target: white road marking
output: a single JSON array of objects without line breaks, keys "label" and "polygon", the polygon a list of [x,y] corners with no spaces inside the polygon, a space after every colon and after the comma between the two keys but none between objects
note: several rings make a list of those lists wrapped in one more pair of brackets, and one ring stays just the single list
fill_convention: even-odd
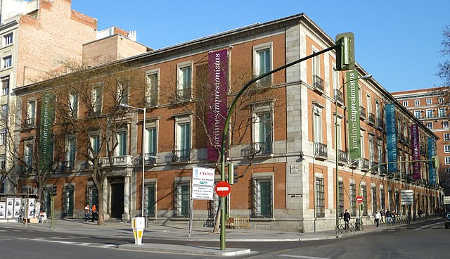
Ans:
[{"label": "white road marking", "polygon": [[319,257],[304,256],[298,255],[293,255],[283,254],[278,256],[283,257],[289,257],[294,258],[309,259],[327,259],[329,258]]},{"label": "white road marking", "polygon": [[113,248],[117,247],[116,245],[112,244],[105,244],[95,243],[79,242],[71,241],[55,240],[51,240],[39,238],[20,238],[18,239],[26,240],[43,242],[56,243],[71,245],[84,246],[88,247],[107,248]]},{"label": "white road marking", "polygon": [[445,224],[442,222],[437,222],[435,223],[434,223],[422,226],[416,229],[413,230],[415,231],[419,231],[424,229],[428,227],[430,227],[436,225]]}]

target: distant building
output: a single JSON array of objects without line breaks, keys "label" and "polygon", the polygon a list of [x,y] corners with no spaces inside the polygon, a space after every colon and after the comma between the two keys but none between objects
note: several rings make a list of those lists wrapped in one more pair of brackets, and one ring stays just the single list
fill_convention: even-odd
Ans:
[{"label": "distant building", "polygon": [[442,183],[450,187],[450,130],[449,123],[450,101],[449,99],[450,91],[449,87],[437,87],[435,88],[428,88],[412,90],[393,92],[392,95],[407,109],[439,138],[437,142],[437,154],[440,160],[440,173]]}]

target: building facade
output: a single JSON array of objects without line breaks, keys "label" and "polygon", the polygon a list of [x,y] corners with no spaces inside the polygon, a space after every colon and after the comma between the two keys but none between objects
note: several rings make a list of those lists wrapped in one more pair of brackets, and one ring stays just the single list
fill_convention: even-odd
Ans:
[{"label": "building facade", "polygon": [[[408,132],[412,125],[416,125],[421,146],[425,145],[427,138],[436,139],[435,135],[401,105],[374,79],[357,79],[368,74],[361,66],[357,66],[355,81],[359,82],[360,124],[360,159],[349,161],[348,115],[346,110],[348,81],[344,72],[335,72],[335,53],[331,51],[276,73],[255,83],[241,98],[231,119],[226,160],[233,163],[236,180],[227,201],[228,215],[248,217],[253,228],[308,232],[335,228],[336,207],[341,215],[344,209],[349,209],[354,217],[360,216],[355,196],[363,196],[361,216],[369,220],[377,210],[386,209],[405,215],[408,209],[400,204],[401,189],[414,189],[414,204],[411,209],[414,216],[420,210],[432,215],[440,203],[439,189],[430,179],[431,175],[426,165],[415,168],[416,179],[412,181],[413,168],[407,161],[411,161],[413,156]],[[152,220],[184,224],[189,217],[192,167],[216,167],[218,162],[209,158],[208,148],[211,138],[206,117],[211,107],[208,102],[211,90],[208,81],[212,68],[209,64],[209,55],[219,50],[227,53],[225,71],[228,84],[226,91],[228,104],[247,81],[270,70],[334,45],[334,40],[303,13],[277,20],[241,28],[120,60],[128,69],[141,73],[142,83],[129,88],[124,95],[122,80],[117,83],[114,97],[109,97],[100,75],[84,87],[85,92],[91,93],[90,103],[77,103],[79,119],[89,118],[88,110],[92,109],[107,118],[114,105],[146,108],[145,134],[143,139],[143,115],[141,111],[129,110],[121,118],[121,130],[114,131],[113,154],[110,160],[105,149],[95,148],[113,169],[104,180],[102,200],[98,201],[92,179],[91,168],[82,154],[89,147],[98,146],[97,136],[107,132],[81,136],[73,132],[69,141],[64,141],[66,157],[73,165],[53,173],[47,185],[57,185],[56,208],[58,216],[81,217],[86,203],[102,202],[107,218],[120,218],[124,220],[140,214],[142,198],[146,215]],[[41,102],[44,93],[53,92],[62,85],[49,80],[17,88],[15,93],[22,100],[21,118],[27,118],[26,103],[30,100]],[[401,133],[391,148],[396,151],[396,162],[403,161],[394,172],[388,173],[385,165],[389,154],[386,135],[385,108],[388,104],[392,107],[396,130]],[[212,201],[194,201],[194,223],[200,225],[211,223],[217,210],[218,197]],[[20,153],[25,156],[36,148],[25,143],[38,135],[40,122],[33,131],[21,129]],[[145,159],[144,193],[142,193],[141,167],[139,161],[143,150]],[[33,188],[33,180],[23,175],[22,188]],[[337,180],[335,176],[336,159],[339,165]],[[107,64],[91,70],[109,69]],[[420,157],[426,160],[427,154],[421,153]]]},{"label": "building facade", "polygon": [[396,99],[437,136],[439,137],[437,144],[437,153],[440,165],[439,175],[441,179],[441,183],[446,186],[450,186],[450,145],[449,110],[449,87],[438,87],[432,88],[395,92],[391,93]]}]

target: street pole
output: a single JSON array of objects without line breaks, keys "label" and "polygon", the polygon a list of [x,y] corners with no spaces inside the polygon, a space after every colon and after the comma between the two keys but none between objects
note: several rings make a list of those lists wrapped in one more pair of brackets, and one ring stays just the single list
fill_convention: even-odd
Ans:
[{"label": "street pole", "polygon": [[145,143],[146,117],[146,109],[144,106],[143,111],[143,126],[142,135],[143,133],[142,140],[142,182],[142,188],[141,207],[141,216],[144,217],[144,194],[145,188],[144,184],[145,166],[145,156],[144,152],[145,150],[144,146],[146,142]]},{"label": "street pole", "polygon": [[338,205],[339,207],[338,200],[338,190],[339,186],[338,181],[338,150],[337,143],[338,145],[337,137],[338,139],[337,133],[338,135],[337,114],[337,104],[336,91],[335,93],[335,140],[335,155],[336,153],[335,164],[336,169],[335,172],[335,181],[336,181],[335,185],[335,189],[336,195],[335,193],[336,211],[336,238],[340,237],[339,236],[338,228],[339,226],[339,218]]}]

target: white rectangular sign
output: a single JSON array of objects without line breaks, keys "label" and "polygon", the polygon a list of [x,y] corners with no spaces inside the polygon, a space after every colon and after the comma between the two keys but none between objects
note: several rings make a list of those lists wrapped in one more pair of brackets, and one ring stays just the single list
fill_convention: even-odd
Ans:
[{"label": "white rectangular sign", "polygon": [[0,202],[0,219],[5,219],[6,217],[6,203],[4,202]]},{"label": "white rectangular sign", "polygon": [[13,210],[14,202],[14,198],[7,198],[6,205],[6,218],[10,219],[13,218],[14,214]]},{"label": "white rectangular sign", "polygon": [[214,194],[214,183],[215,169],[211,168],[201,168],[196,167],[193,168],[192,181],[192,199],[197,200],[213,200]]},{"label": "white rectangular sign", "polygon": [[450,204],[450,196],[444,196],[444,197],[443,201],[445,205],[446,205]]},{"label": "white rectangular sign", "polygon": [[413,190],[401,190],[401,204],[404,205],[412,205],[414,200],[414,194]]},{"label": "white rectangular sign", "polygon": [[14,217],[17,218],[20,216],[21,206],[22,202],[20,201],[23,199],[19,198],[15,198],[14,201]]}]

